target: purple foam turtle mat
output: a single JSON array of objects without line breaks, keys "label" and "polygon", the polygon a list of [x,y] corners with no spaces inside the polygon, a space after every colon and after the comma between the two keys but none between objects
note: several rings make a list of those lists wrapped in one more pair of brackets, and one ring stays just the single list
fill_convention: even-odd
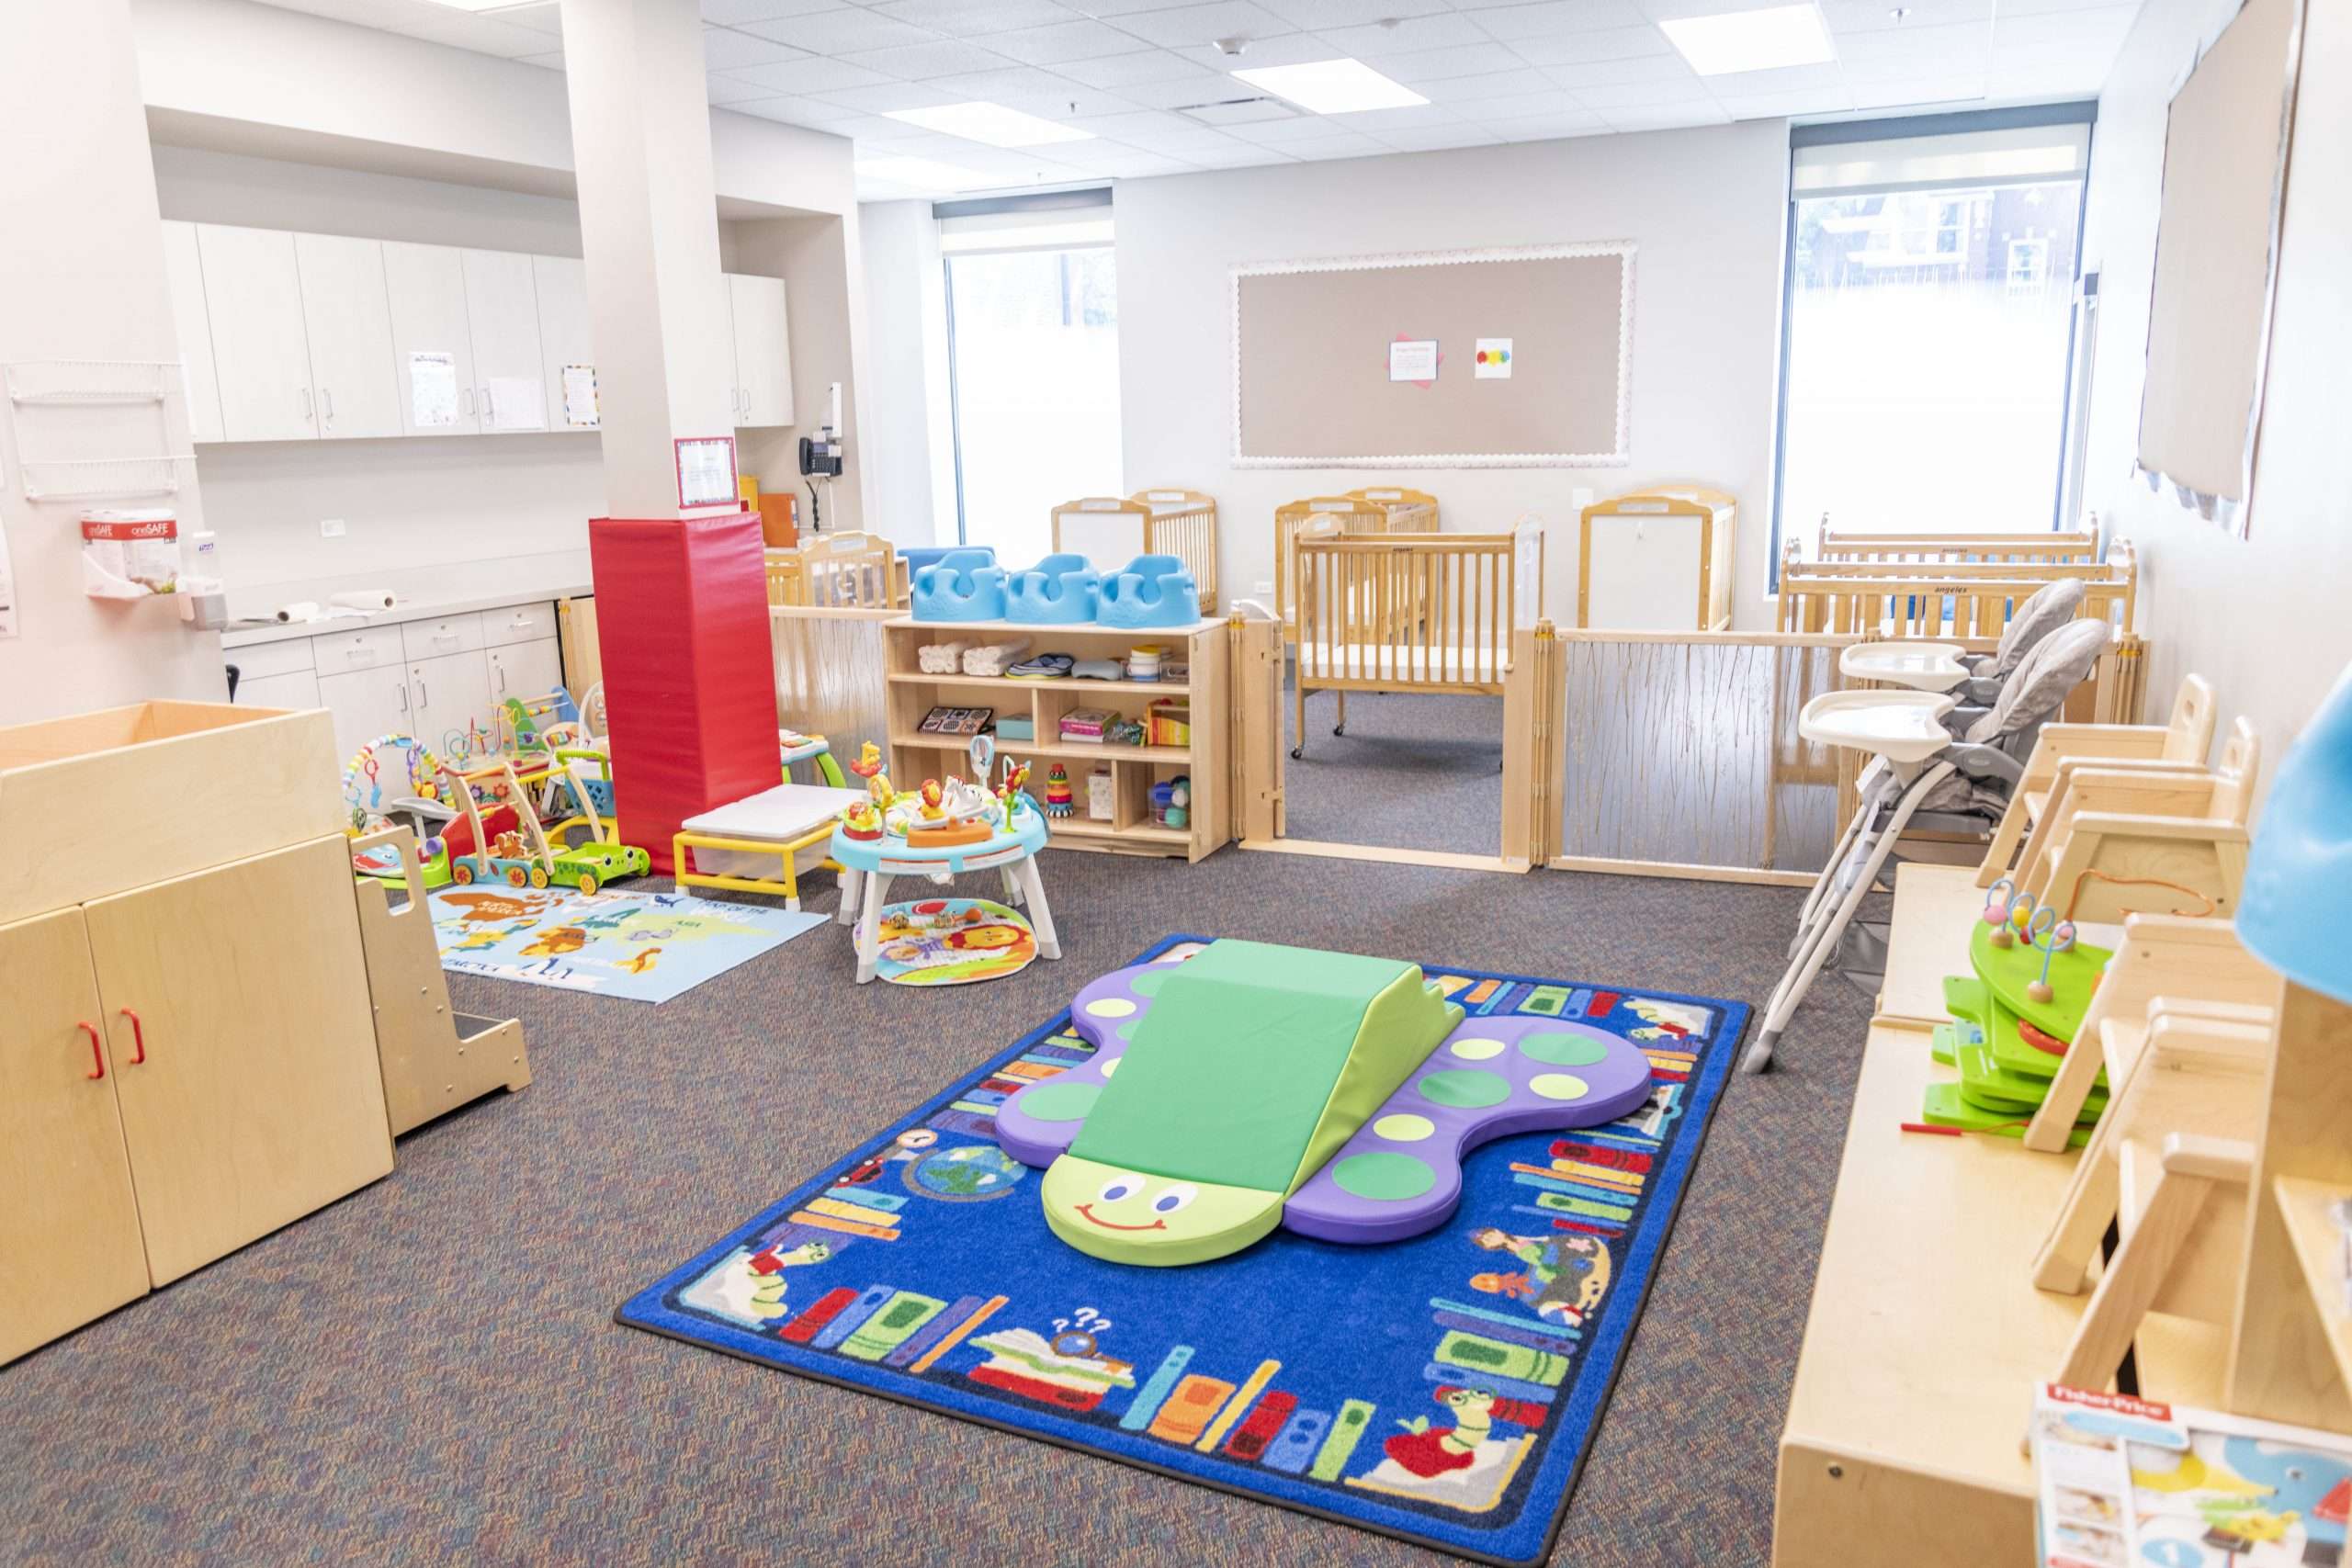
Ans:
[{"label": "purple foam turtle mat", "polygon": [[1046,1225],[1034,1164],[1069,1146],[1069,1128],[1005,1104],[1033,1086],[1067,1085],[1066,1105],[1098,1093],[1156,989],[1154,975],[1205,947],[1205,939],[1170,936],[1127,967],[1084,987],[1066,1011],[625,1303],[618,1321],[784,1369],[1485,1562],[1540,1562],[1567,1520],[1574,1488],[1747,1020],[1744,1004],[1423,964],[1465,1017],[1417,1072],[1285,1203],[1280,1229],[1227,1258],[1170,1269],[1112,1264],[1065,1246]]}]

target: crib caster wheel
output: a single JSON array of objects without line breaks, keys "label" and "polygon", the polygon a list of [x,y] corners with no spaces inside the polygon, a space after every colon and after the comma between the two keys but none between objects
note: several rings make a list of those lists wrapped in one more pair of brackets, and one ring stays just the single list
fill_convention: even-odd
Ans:
[{"label": "crib caster wheel", "polygon": [[1343,737],[1345,732],[1344,729],[1344,725],[1335,725],[1331,733],[1336,737]]},{"label": "crib caster wheel", "polygon": [[1769,1071],[1772,1066],[1774,1050],[1781,1031],[1765,1031],[1747,1050],[1741,1062],[1741,1071],[1744,1075],[1754,1076]]},{"label": "crib caster wheel", "polygon": [[1288,754],[1294,760],[1304,760],[1304,744],[1293,747]]}]

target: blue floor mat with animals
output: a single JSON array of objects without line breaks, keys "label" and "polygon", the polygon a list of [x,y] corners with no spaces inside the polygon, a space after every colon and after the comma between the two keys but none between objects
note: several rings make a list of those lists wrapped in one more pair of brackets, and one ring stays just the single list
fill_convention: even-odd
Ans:
[{"label": "blue floor mat with animals", "polygon": [[441,964],[447,971],[650,1002],[663,1002],[827,922],[822,915],[648,889],[582,893],[557,887],[537,890],[479,885],[435,889],[428,895]]},{"label": "blue floor mat with animals", "polygon": [[[997,1110],[1028,1086],[1061,1077],[1106,1083],[1131,1026],[1112,1037],[1099,1017],[1082,1032],[1068,1010],[619,1307],[617,1321],[802,1374],[1486,1562],[1533,1563],[1550,1553],[1748,1018],[1741,1003],[1424,964],[1425,974],[1467,1017],[1346,1147],[1392,1137],[1453,1172],[1430,1118],[1406,1113],[1417,1089],[1440,1127],[1505,1113],[1502,1068],[1554,1097],[1582,1091],[1582,1079],[1516,1061],[1589,1063],[1634,1048],[1650,1066],[1647,1100],[1598,1126],[1506,1133],[1460,1158],[1460,1205],[1434,1231],[1377,1245],[1344,1245],[1304,1233],[1316,1182],[1295,1194],[1282,1228],[1213,1261],[1155,1269],[1101,1260],[1057,1239],[1038,1202],[1045,1176],[998,1144]],[[1384,1153],[1330,1160],[1345,1186],[1352,1164],[1387,1179],[1423,1159]],[[1206,949],[1209,939],[1170,936],[1136,964],[1176,964]],[[1148,1002],[1099,1004],[1105,976],[1074,1005],[1114,1019]],[[1571,1039],[1585,1055],[1545,1055],[1536,1042]]]}]

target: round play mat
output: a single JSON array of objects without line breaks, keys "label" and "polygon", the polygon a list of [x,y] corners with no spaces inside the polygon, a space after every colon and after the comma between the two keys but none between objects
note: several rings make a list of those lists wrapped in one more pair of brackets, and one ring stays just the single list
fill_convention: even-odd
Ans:
[{"label": "round play mat", "polygon": [[887,905],[881,912],[876,975],[888,983],[914,986],[958,985],[1003,977],[1025,968],[1036,955],[1036,942],[1029,922],[1020,912],[1001,903],[979,898],[939,897]]}]

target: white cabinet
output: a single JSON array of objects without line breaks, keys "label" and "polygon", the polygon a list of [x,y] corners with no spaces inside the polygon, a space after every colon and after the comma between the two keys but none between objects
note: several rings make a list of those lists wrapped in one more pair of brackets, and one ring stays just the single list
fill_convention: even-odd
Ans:
[{"label": "white cabinet", "polygon": [[503,705],[508,698],[528,698],[550,694],[561,686],[561,660],[557,638],[548,637],[492,647],[487,651],[492,700]]},{"label": "white cabinet", "polygon": [[217,374],[223,441],[306,440],[318,434],[310,357],[294,234],[282,231],[213,225],[196,226]]},{"label": "white cabinet", "polygon": [[[406,665],[393,664],[343,673],[316,673],[317,705],[328,710],[334,724],[337,754],[347,759],[373,738],[394,732],[414,734],[429,747],[438,748],[439,736],[427,737],[413,728],[413,705]],[[240,682],[240,703],[249,700],[246,683]],[[266,679],[281,681],[288,677],[277,676]]]},{"label": "white cabinet", "polygon": [[392,328],[393,373],[399,394],[401,430],[410,435],[474,434],[480,428],[471,332],[461,252],[453,247],[386,241],[383,254]]},{"label": "white cabinet", "polygon": [[594,428],[600,423],[593,398],[582,397],[582,407],[572,407],[566,400],[565,371],[567,367],[584,368],[593,378],[594,363],[592,323],[585,285],[584,264],[578,258],[535,255],[531,259],[537,299],[549,429]]},{"label": "white cabinet", "polygon": [[469,316],[481,428],[486,432],[548,429],[546,382],[540,340],[532,257],[525,254],[468,250],[462,252],[462,267]]},{"label": "white cabinet", "polygon": [[790,425],[794,421],[786,285],[784,279],[729,274],[726,276],[731,310],[736,370],[733,405],[738,427]]},{"label": "white cabinet", "polygon": [[401,434],[400,401],[392,374],[392,333],[381,241],[305,233],[294,236],[319,434],[325,438],[387,437]]},{"label": "white cabinet", "polygon": [[187,221],[164,221],[163,226],[167,283],[183,369],[187,418],[192,443],[217,443],[223,439],[219,387],[213,355],[212,334],[195,225]]},{"label": "white cabinet", "polygon": [[241,677],[235,701],[243,705],[300,710],[322,706],[319,682],[314,671],[300,670],[279,674]]},{"label": "white cabinet", "polygon": [[470,734],[495,735],[496,705],[492,698],[487,663],[478,647],[474,650],[413,661],[408,668],[411,733],[428,747],[447,757],[468,749],[458,743]]}]

